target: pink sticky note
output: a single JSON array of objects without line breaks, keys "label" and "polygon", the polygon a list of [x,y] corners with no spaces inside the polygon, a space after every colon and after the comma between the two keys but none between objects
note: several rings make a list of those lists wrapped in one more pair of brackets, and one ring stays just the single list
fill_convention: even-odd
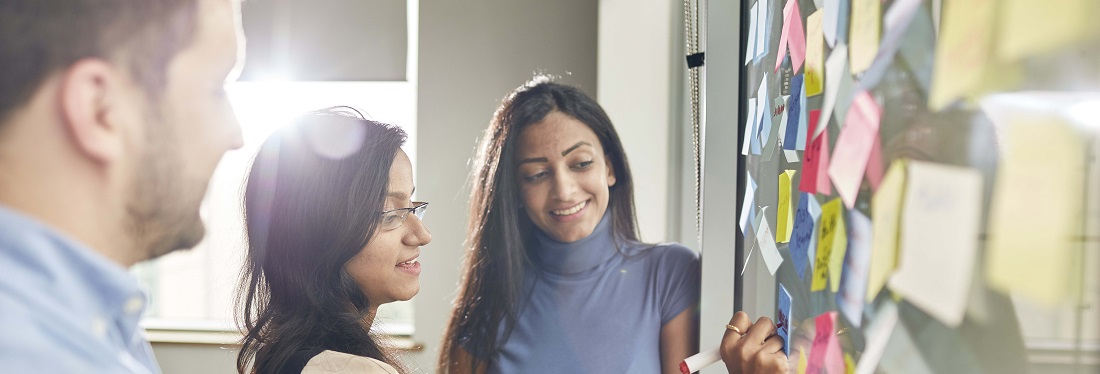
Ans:
[{"label": "pink sticky note", "polygon": [[821,134],[820,139],[821,141],[819,151],[819,163],[817,173],[817,193],[822,194],[827,196],[832,194],[832,188],[827,172],[830,166],[829,137],[827,131]]},{"label": "pink sticky note", "polygon": [[[808,373],[820,373],[824,367],[828,373],[845,373],[845,367],[839,343],[834,332],[834,327],[836,315],[835,311],[821,314],[815,318],[816,331],[812,346],[806,371]],[[839,371],[836,371],[838,367],[839,362]]]},{"label": "pink sticky note", "polygon": [[872,192],[876,192],[883,178],[884,173],[883,168],[883,163],[880,143],[877,139],[873,142],[873,146],[869,158],[867,166],[866,175],[867,180],[870,182],[872,188]]},{"label": "pink sticky note", "polygon": [[874,146],[877,142],[879,123],[881,116],[881,109],[868,92],[862,91],[856,95],[846,117],[845,125],[838,137],[831,163],[828,168],[828,174],[845,204],[849,209],[853,208],[856,197],[868,165],[868,161]]},{"label": "pink sticky note", "polygon": [[803,27],[801,14],[796,0],[788,0],[783,12],[784,23],[778,48],[778,55],[776,60],[775,71],[778,71],[784,59],[789,48],[791,56],[792,70],[795,73],[799,72],[805,59],[806,47],[805,31]]},{"label": "pink sticky note", "polygon": [[813,136],[821,110],[811,110],[808,115],[809,119],[807,126],[807,138],[811,139],[806,146],[804,154],[804,164],[802,172],[802,176],[799,185],[799,190],[805,192],[813,194],[817,192],[817,176],[820,163],[819,159],[821,144],[821,136],[814,140]]}]

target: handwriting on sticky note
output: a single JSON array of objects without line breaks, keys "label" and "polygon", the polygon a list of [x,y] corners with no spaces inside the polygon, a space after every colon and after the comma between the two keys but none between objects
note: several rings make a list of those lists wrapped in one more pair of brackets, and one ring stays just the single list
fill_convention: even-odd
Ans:
[{"label": "handwriting on sticky note", "polygon": [[784,345],[783,347],[785,354],[790,355],[790,341],[789,337],[791,320],[790,321],[792,302],[790,294],[782,284],[780,284],[779,304],[777,310],[777,334],[783,339]]},{"label": "handwriting on sticky note", "polygon": [[834,250],[841,250],[833,247],[835,247],[838,230],[842,229],[842,208],[840,199],[833,199],[822,206],[822,213],[819,220],[817,240],[817,246],[812,283],[811,284],[811,291],[820,291],[825,289],[829,279],[829,272],[830,262]]},{"label": "handwriting on sticky note", "polygon": [[977,170],[925,162],[910,161],[901,225],[898,270],[889,281],[892,290],[905,296],[906,300],[947,325],[954,327],[961,323],[966,310],[973,278],[974,263],[978,248],[979,223],[981,218],[982,190],[982,175]]},{"label": "handwriting on sticky note", "polygon": [[[815,325],[815,335],[807,368],[807,373],[820,373],[826,366],[826,362],[829,356],[833,354],[831,351],[836,339],[834,332],[834,328],[835,312],[827,312],[815,317],[814,321]],[[839,352],[834,353],[839,355]]]},{"label": "handwriting on sticky note", "polygon": [[815,234],[815,218],[810,214],[809,205],[812,199],[814,204],[817,204],[814,195],[803,192],[799,198],[798,208],[795,214],[793,230],[789,247],[790,253],[793,263],[800,279],[804,279],[807,265],[809,261],[808,254],[808,250]]}]

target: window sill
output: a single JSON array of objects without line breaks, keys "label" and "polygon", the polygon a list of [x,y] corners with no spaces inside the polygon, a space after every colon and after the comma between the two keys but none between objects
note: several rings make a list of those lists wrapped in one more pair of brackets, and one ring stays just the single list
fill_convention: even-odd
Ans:
[{"label": "window sill", "polygon": [[[142,326],[145,330],[147,339],[154,344],[178,344],[237,348],[243,335],[230,325],[204,321],[200,322],[186,321],[170,321],[151,319],[142,322]],[[390,331],[381,333],[394,349],[404,353],[415,352],[421,352],[424,348],[423,344],[414,341],[409,333],[395,333]],[[412,330],[399,328],[391,330],[407,330]]]}]

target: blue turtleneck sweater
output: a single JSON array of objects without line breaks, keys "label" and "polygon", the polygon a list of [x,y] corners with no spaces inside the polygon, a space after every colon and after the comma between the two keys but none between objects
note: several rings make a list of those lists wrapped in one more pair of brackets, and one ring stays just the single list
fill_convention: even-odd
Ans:
[{"label": "blue turtleneck sweater", "polygon": [[662,326],[681,313],[698,305],[700,296],[700,264],[698,254],[678,244],[617,243],[613,238],[610,215],[606,213],[591,235],[574,243],[559,242],[540,232],[531,256],[536,264],[526,270],[527,286],[522,295],[517,324],[498,355],[492,359],[489,373],[661,373],[659,339]]}]

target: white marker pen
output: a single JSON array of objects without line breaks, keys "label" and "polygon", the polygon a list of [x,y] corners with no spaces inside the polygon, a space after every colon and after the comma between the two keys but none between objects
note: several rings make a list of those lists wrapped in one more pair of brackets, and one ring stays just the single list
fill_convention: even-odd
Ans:
[{"label": "white marker pen", "polygon": [[680,365],[680,369],[683,374],[690,374],[699,371],[705,367],[722,360],[720,354],[719,347],[714,347],[716,348],[701,352],[685,359]]}]

